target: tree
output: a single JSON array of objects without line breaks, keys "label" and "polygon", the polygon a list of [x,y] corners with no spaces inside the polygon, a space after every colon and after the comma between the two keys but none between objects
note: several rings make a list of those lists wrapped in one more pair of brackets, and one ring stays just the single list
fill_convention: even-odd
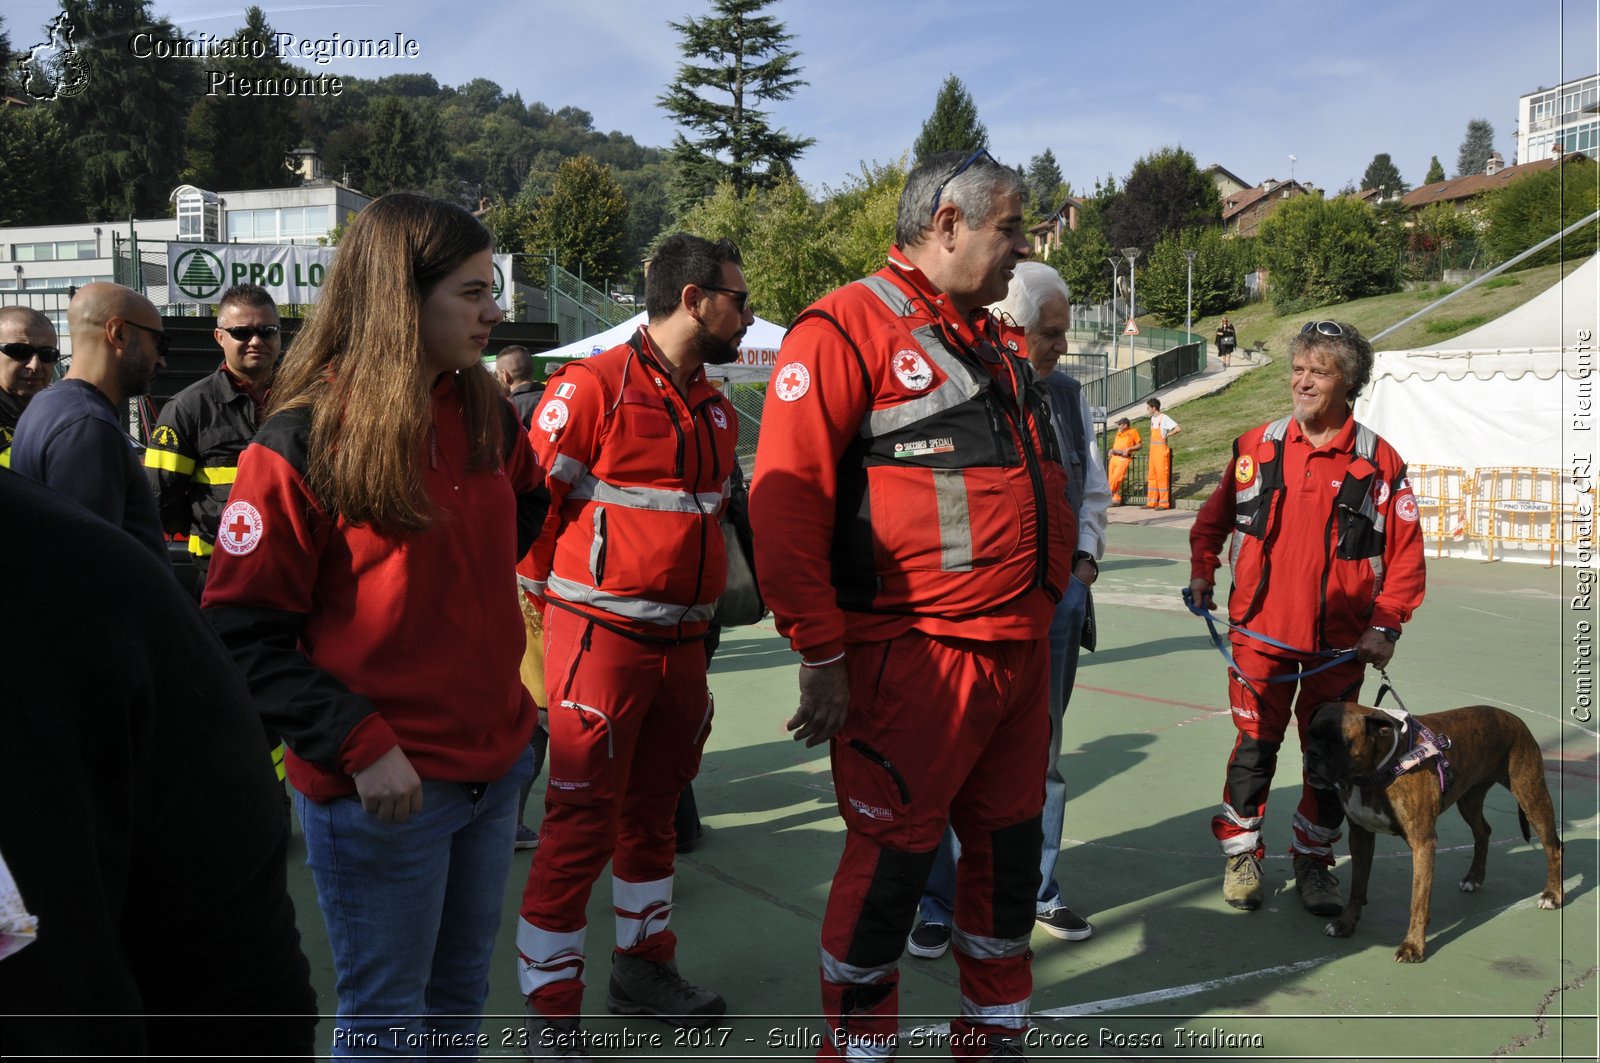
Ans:
[{"label": "tree", "polygon": [[168,20],[155,17],[148,0],[62,0],[62,9],[74,29],[73,47],[79,54],[86,81],[82,92],[53,101],[57,122],[73,138],[69,154],[79,172],[80,216],[101,219],[159,216],[168,212],[168,198],[181,172],[187,113],[202,89],[199,65],[194,60],[138,58],[127,45],[134,31],[147,30],[154,39],[176,39],[180,33]]},{"label": "tree", "polygon": [[903,155],[896,163],[861,165],[860,174],[838,190],[827,189],[822,208],[821,228],[840,267],[840,282],[865,276],[882,267],[885,251],[893,242],[899,200],[908,172],[908,159]]},{"label": "tree", "polygon": [[1035,215],[1041,218],[1049,214],[1060,206],[1067,193],[1062,173],[1052,150],[1048,148],[1031,159],[1025,176]]},{"label": "tree", "polygon": [[424,151],[420,144],[421,128],[409,105],[398,96],[384,96],[376,102],[368,123],[370,134],[365,171],[361,176],[363,191],[375,197],[393,191],[419,191],[426,178],[426,171],[423,163]]},{"label": "tree", "polygon": [[1494,149],[1494,131],[1490,122],[1485,119],[1472,119],[1467,123],[1465,135],[1459,151],[1455,177],[1460,177],[1484,173],[1489,157]]},{"label": "tree", "polygon": [[44,107],[4,107],[0,112],[0,225],[11,226],[59,224],[80,220],[77,193],[77,168],[71,152],[70,139],[56,120],[52,111]]},{"label": "tree", "polygon": [[1362,191],[1373,189],[1383,189],[1385,198],[1402,195],[1410,190],[1388,153],[1378,153],[1370,162],[1363,175],[1360,187]]},{"label": "tree", "polygon": [[[187,122],[185,179],[208,189],[247,189],[285,187],[297,181],[285,162],[300,140],[300,126],[295,101],[288,96],[254,95],[203,95],[191,110]],[[294,77],[299,72],[277,57],[271,29],[261,8],[252,5],[246,12],[246,24],[232,36],[238,56],[215,61],[217,70],[237,75],[239,82]]]},{"label": "tree", "polygon": [[1181,148],[1167,147],[1136,161],[1120,192],[1113,194],[1105,210],[1105,235],[1111,246],[1118,248],[1132,246],[1148,251],[1166,234],[1210,226],[1219,226],[1221,222],[1221,200],[1215,183],[1200,171],[1192,154]]},{"label": "tree", "polygon": [[[1484,238],[1494,261],[1504,261],[1593,213],[1600,204],[1600,167],[1579,153],[1568,154],[1561,165],[1520,179],[1488,195],[1483,209],[1487,222]],[[1596,226],[1591,225],[1556,243],[1518,267],[1529,268],[1571,258],[1576,253],[1592,253],[1596,245]]]},{"label": "tree", "polygon": [[933,111],[923,125],[913,147],[913,157],[915,164],[943,151],[959,151],[965,154],[988,148],[988,136],[986,128],[979,118],[976,106],[960,79],[952,73],[946,79],[937,95]]},{"label": "tree", "polygon": [[550,192],[536,203],[531,235],[533,249],[554,252],[556,264],[596,284],[605,279],[622,278],[631,268],[626,256],[628,243],[628,202],[609,167],[602,166],[586,155],[579,155],[560,166]]},{"label": "tree", "polygon": [[1445,171],[1437,155],[1431,157],[1430,165],[1426,173],[1423,184],[1426,185],[1440,182],[1446,179]]},{"label": "tree", "polygon": [[1396,290],[1398,257],[1394,240],[1381,226],[1374,212],[1357,199],[1342,197],[1329,200],[1319,196],[1301,196],[1286,201],[1263,221],[1258,239],[1261,262],[1270,272],[1274,303],[1280,314]]},{"label": "tree", "polygon": [[[681,35],[680,50],[685,58],[678,68],[677,77],[657,100],[683,130],[675,139],[672,156],[679,170],[674,188],[679,205],[687,205],[705,196],[723,179],[732,183],[736,191],[770,186],[783,176],[814,139],[794,137],[770,124],[768,113],[756,105],[788,99],[805,82],[799,78],[798,53],[786,47],[793,38],[776,18],[758,13],[774,0],[712,0],[713,15],[668,23]],[[720,98],[708,99],[706,90]]]},{"label": "tree", "polygon": [[1244,281],[1246,267],[1241,260],[1241,251],[1248,246],[1248,241],[1224,239],[1220,229],[1207,228],[1182,234],[1170,234],[1159,241],[1150,254],[1138,288],[1141,306],[1154,313],[1163,326],[1176,327],[1184,323],[1188,300],[1190,274],[1184,249],[1196,251],[1193,267],[1193,318],[1222,313],[1244,303],[1246,296]]}]

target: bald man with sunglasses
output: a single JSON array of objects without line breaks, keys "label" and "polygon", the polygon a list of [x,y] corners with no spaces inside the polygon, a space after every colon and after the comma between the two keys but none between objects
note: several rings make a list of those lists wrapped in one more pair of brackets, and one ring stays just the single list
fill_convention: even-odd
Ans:
[{"label": "bald man with sunglasses", "polygon": [[9,467],[9,450],[18,420],[31,399],[52,382],[56,363],[60,356],[56,332],[48,317],[30,306],[0,306],[0,370],[0,468]]},{"label": "bald man with sunglasses", "polygon": [[280,317],[270,294],[258,285],[237,285],[222,294],[214,336],[223,353],[223,363],[216,372],[180,392],[163,407],[145,456],[146,470],[157,499],[163,529],[170,534],[186,534],[196,570],[195,596],[201,593],[236,470],[238,458],[255,433],[281,353]]}]

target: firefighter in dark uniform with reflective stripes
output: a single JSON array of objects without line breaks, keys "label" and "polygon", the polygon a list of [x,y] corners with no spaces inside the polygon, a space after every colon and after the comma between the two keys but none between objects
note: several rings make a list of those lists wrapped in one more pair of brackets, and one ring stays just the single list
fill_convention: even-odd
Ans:
[{"label": "firefighter in dark uniform with reflective stripes", "polygon": [[[201,596],[220,523],[235,478],[239,457],[254,436],[274,371],[282,354],[280,317],[270,294],[260,286],[244,284],[229,288],[220,298],[214,337],[224,353],[224,363],[215,373],[181,391],[163,407],[145,454],[146,471],[154,489],[164,532],[186,535],[196,571],[195,596]],[[275,733],[266,729],[274,767],[280,781],[285,779],[284,748]]]}]

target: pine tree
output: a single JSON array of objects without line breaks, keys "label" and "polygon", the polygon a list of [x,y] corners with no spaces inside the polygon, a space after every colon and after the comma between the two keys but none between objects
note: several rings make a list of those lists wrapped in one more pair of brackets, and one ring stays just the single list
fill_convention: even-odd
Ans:
[{"label": "pine tree", "polygon": [[1410,187],[1404,180],[1388,153],[1378,153],[1370,163],[1363,175],[1360,190],[1382,189],[1387,197],[1399,196],[1409,191]]},{"label": "pine tree", "polygon": [[135,57],[127,46],[133,32],[146,30],[156,39],[175,39],[179,33],[169,20],[156,18],[148,0],[62,0],[62,8],[74,28],[73,45],[82,61],[86,84],[80,93],[54,101],[59,125],[72,133],[71,155],[79,171],[80,214],[96,219],[160,216],[168,211],[168,198],[181,173],[187,113],[202,90],[200,68],[194,60],[172,58],[156,61]]},{"label": "pine tree", "polygon": [[1442,181],[1446,179],[1445,171],[1437,155],[1431,157],[1430,165],[1424,179],[1424,184],[1432,184]]},{"label": "pine tree", "polygon": [[798,138],[773,127],[760,104],[789,99],[805,82],[799,77],[798,52],[786,47],[793,37],[775,17],[758,13],[774,0],[712,0],[712,15],[668,23],[681,35],[680,50],[684,57],[674,80],[657,100],[683,130],[675,139],[672,154],[676,169],[673,188],[675,204],[680,211],[705,197],[724,179],[741,192],[754,187],[769,187],[792,170],[792,162],[816,141],[812,138]]},{"label": "pine tree", "polygon": [[603,166],[587,155],[580,155],[561,164],[549,193],[536,202],[530,238],[531,250],[554,252],[556,263],[569,272],[580,273],[591,283],[624,277],[631,265],[627,261],[629,210],[627,200],[609,167]]},{"label": "pine tree", "polygon": [[1031,201],[1038,216],[1045,216],[1060,207],[1064,182],[1060,168],[1052,150],[1048,148],[1031,159],[1025,176]]},{"label": "pine tree", "polygon": [[[299,142],[300,128],[294,99],[284,95],[202,95],[187,119],[187,180],[211,190],[286,187],[298,181],[285,162]],[[248,8],[245,25],[233,35],[240,57],[217,60],[214,69],[235,74],[239,82],[296,76],[298,72],[278,58],[272,44],[273,31],[260,7]]]},{"label": "pine tree", "polygon": [[937,96],[933,111],[923,125],[913,147],[913,165],[942,151],[975,152],[988,146],[987,129],[979,119],[976,106],[960,79],[952,73],[944,82]]},{"label": "pine tree", "polygon": [[374,196],[401,190],[414,191],[420,189],[426,178],[425,169],[419,160],[424,156],[419,141],[421,134],[420,124],[405,102],[394,96],[383,96],[373,107],[369,121],[370,133],[365,172],[360,176],[363,191]]},{"label": "pine tree", "polygon": [[1484,119],[1473,119],[1468,122],[1464,138],[1459,151],[1456,176],[1460,177],[1484,173],[1490,155],[1494,149],[1494,131],[1491,123]]}]

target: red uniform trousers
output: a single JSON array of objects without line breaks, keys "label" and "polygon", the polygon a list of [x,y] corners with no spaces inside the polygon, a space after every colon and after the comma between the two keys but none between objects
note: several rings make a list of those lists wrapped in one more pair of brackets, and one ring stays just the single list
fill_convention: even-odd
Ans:
[{"label": "red uniform trousers", "polygon": [[[1292,707],[1302,751],[1311,717],[1322,702],[1353,699],[1358,696],[1364,673],[1364,665],[1351,661],[1290,683],[1243,682],[1237,672],[1229,672],[1229,702],[1238,734],[1227,766],[1223,811],[1212,819],[1212,829],[1226,856],[1252,851],[1259,860],[1265,852],[1261,829],[1280,748],[1286,734]],[[1329,867],[1334,861],[1332,846],[1339,838],[1344,815],[1335,790],[1313,788],[1306,780],[1302,761],[1302,795],[1293,819],[1293,853],[1310,855]],[[1238,669],[1254,680],[1298,674],[1323,662],[1267,654],[1255,643],[1235,634],[1229,641]]]},{"label": "red uniform trousers", "polygon": [[1043,640],[978,641],[930,636],[914,630],[888,641],[850,644],[845,650],[850,682],[850,716],[832,743],[831,759],[838,804],[847,829],[845,847],[827,903],[821,941],[823,1011],[833,1034],[818,1058],[881,1059],[891,1055],[898,1023],[898,962],[915,918],[921,893],[947,819],[961,841],[953,940],[960,981],[962,1015],[951,1024],[953,1053],[981,1059],[986,1036],[1014,1035],[1026,1028],[1032,982],[1029,943],[1039,880],[1040,824],[1048,731],[1048,659]]},{"label": "red uniform trousers", "polygon": [[676,645],[644,642],[610,631],[573,612],[553,606],[546,610],[546,685],[549,696],[549,780],[540,839],[525,888],[517,936],[520,987],[532,1005],[549,1018],[575,1016],[581,1012],[586,911],[591,889],[609,860],[612,865],[617,950],[663,963],[675,960],[675,936],[669,928],[675,852],[674,812],[682,789],[696,775],[713,710],[706,683],[706,653],[699,640]]}]

